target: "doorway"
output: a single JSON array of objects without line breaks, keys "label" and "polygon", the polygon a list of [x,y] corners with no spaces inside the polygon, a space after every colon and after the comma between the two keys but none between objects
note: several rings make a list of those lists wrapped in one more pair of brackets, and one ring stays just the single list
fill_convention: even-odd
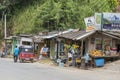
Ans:
[{"label": "doorway", "polygon": [[117,44],[117,51],[119,54],[120,50],[120,44]]}]

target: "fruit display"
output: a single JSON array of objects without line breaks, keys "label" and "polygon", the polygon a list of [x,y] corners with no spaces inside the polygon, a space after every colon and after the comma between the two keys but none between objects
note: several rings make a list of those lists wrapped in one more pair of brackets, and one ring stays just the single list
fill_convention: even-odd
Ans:
[{"label": "fruit display", "polygon": [[90,50],[90,55],[95,57],[99,57],[103,56],[103,53],[101,51],[97,50],[92,50],[91,52]]}]

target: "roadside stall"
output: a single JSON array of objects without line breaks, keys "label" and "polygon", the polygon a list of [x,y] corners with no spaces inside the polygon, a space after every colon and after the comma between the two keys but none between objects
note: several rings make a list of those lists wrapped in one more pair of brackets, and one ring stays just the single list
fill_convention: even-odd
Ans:
[{"label": "roadside stall", "polygon": [[[117,46],[116,45],[120,44],[118,43],[120,39],[120,38],[109,34],[108,36],[107,32],[102,32],[102,33],[98,31],[95,33],[95,34],[90,36],[91,40],[90,38],[89,48],[88,53],[89,51],[90,56],[94,61],[95,64],[93,65],[98,66],[104,66],[104,62],[105,63],[109,61],[113,61],[119,58],[119,52],[117,52]],[[92,49],[91,46],[91,45],[93,45]]]},{"label": "roadside stall", "polygon": [[[80,58],[81,58],[87,53],[89,54],[92,59],[89,62],[91,68],[91,66],[95,67],[104,66],[105,63],[111,61],[115,60],[119,58],[119,50],[118,52],[119,48],[120,47],[118,47],[120,43],[119,42],[120,38],[114,35],[108,34],[108,32],[107,31],[103,32],[99,31],[94,31],[88,32],[84,31],[80,31],[78,35],[73,38],[71,38],[67,37],[68,38],[74,40],[71,42],[77,42],[81,45],[79,45],[80,49],[79,47],[80,53]],[[63,38],[64,37],[66,37],[64,34]]]},{"label": "roadside stall", "polygon": [[[83,57],[83,52],[86,53],[84,52],[88,49],[84,47],[87,45],[84,40],[83,45],[82,47],[82,41],[78,40],[76,40],[77,37],[84,34],[85,32],[86,31],[81,31],[78,29],[76,29],[68,33],[60,35],[59,38],[61,38],[64,42],[64,53],[66,54],[67,60],[67,65],[70,66],[80,67],[81,59],[82,55]],[[85,48],[82,48],[83,47]]]},{"label": "roadside stall", "polygon": [[[36,43],[38,46],[37,52],[40,53],[41,48],[46,44],[47,48],[48,48],[48,52],[46,56],[47,58],[54,59],[59,58],[57,57],[61,55],[60,54],[63,50],[63,43],[61,42],[63,42],[58,36],[68,32],[72,30],[67,30],[65,31],[58,31],[46,32],[42,32],[38,35],[36,36],[38,37],[36,42]],[[38,40],[40,42],[37,43]]]},{"label": "roadside stall", "polygon": [[[84,18],[85,23],[86,27],[86,33],[89,32],[89,33],[95,31],[95,33],[88,36],[87,34],[86,39],[84,36],[84,40],[87,40],[88,38],[88,49],[87,51],[92,59],[93,62],[94,60],[94,66],[104,66],[105,63],[111,61],[113,61],[119,58],[120,46],[119,48],[120,41],[119,43],[120,37],[120,31],[119,33],[120,27],[120,22],[119,17],[120,19],[119,15],[120,15],[119,13],[95,13],[94,17],[92,16],[93,17]],[[82,38],[80,37],[78,37],[78,40],[82,40]],[[94,28],[91,28],[92,27]]]}]

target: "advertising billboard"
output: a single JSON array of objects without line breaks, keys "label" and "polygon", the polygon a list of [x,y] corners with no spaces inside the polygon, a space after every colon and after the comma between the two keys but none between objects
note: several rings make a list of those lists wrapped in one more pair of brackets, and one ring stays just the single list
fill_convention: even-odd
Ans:
[{"label": "advertising billboard", "polygon": [[94,23],[95,19],[94,21],[94,16],[92,17],[84,18],[85,23],[86,27],[86,32],[93,31],[94,29]]},{"label": "advertising billboard", "polygon": [[103,13],[103,19],[102,17],[103,23],[103,30],[113,31],[117,31],[120,30],[120,13]]},{"label": "advertising billboard", "polygon": [[95,30],[101,30],[101,23],[102,25],[101,21],[102,15],[101,13],[95,13]]}]

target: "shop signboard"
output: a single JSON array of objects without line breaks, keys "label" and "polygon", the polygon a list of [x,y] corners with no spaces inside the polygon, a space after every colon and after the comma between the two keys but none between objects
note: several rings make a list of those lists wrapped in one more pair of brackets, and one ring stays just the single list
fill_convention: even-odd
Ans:
[{"label": "shop signboard", "polygon": [[101,20],[102,14],[100,13],[95,13],[95,30],[101,30]]},{"label": "shop signboard", "polygon": [[86,27],[86,32],[93,31],[94,29],[94,20],[95,22],[94,17],[93,15],[92,17],[84,18],[85,23]]},{"label": "shop signboard", "polygon": [[99,30],[108,31],[116,31],[120,30],[120,13],[95,13],[95,30]]},{"label": "shop signboard", "polygon": [[102,27],[103,30],[112,31],[116,31],[120,30],[120,13],[103,13],[103,20],[102,18],[103,22],[103,29]]}]

